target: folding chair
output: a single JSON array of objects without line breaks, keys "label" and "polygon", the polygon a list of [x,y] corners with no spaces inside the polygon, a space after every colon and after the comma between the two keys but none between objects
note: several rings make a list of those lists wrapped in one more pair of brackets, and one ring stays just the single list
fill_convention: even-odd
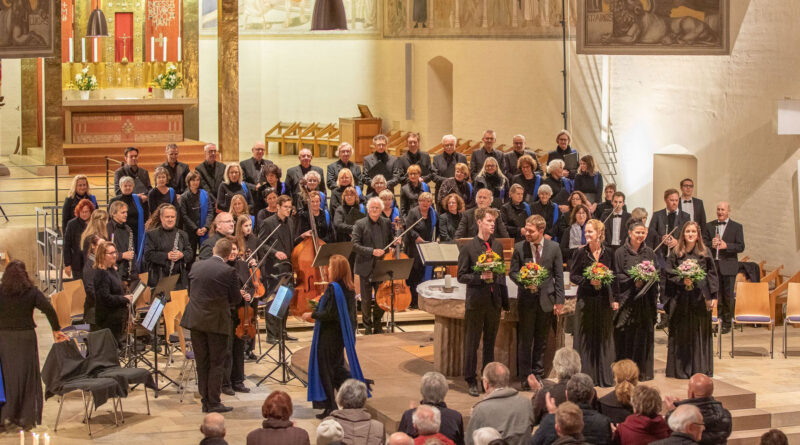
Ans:
[{"label": "folding chair", "polygon": [[788,294],[786,307],[786,311],[784,319],[784,333],[783,350],[784,358],[788,358],[788,324],[792,324],[794,326],[800,325],[800,283],[788,283]]},{"label": "folding chair", "polygon": [[190,349],[190,345],[187,342],[185,336],[183,327],[178,326],[176,330],[177,336],[178,334],[180,348],[184,356],[184,362],[181,368],[179,377],[180,391],[180,403],[183,402],[187,384],[193,375],[197,382],[196,369],[196,364],[194,352]]},{"label": "folding chair", "polygon": [[712,327],[716,327],[717,337],[717,354],[719,359],[722,359],[722,339],[721,324],[721,320],[718,316],[718,306],[714,306],[712,313]]},{"label": "folding chair", "polygon": [[773,358],[774,342],[774,332],[775,322],[771,314],[770,307],[769,286],[767,282],[752,283],[748,282],[737,282],[735,313],[732,321],[731,338],[731,357],[734,357],[734,338],[735,329],[737,324],[747,324],[768,325],[771,331],[770,352],[770,357]]}]

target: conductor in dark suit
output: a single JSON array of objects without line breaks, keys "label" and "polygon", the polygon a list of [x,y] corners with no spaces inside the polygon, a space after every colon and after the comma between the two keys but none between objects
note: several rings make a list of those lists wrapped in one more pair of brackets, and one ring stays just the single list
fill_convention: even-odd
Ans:
[{"label": "conductor in dark suit", "polygon": [[365,335],[382,333],[381,319],[384,313],[374,300],[373,291],[377,291],[379,283],[370,281],[373,269],[377,260],[385,255],[384,248],[393,240],[393,232],[391,222],[386,218],[381,216],[385,205],[379,197],[372,197],[367,204],[367,210],[368,216],[357,221],[354,226],[352,234],[353,249],[356,253],[354,272],[360,276],[360,286],[362,321],[365,327]]},{"label": "conductor in dark suit", "polygon": [[[557,315],[562,311],[564,301],[563,260],[559,244],[545,238],[546,222],[539,214],[528,217],[523,230],[526,239],[515,244],[509,275],[518,286],[518,312],[519,316],[518,329],[518,373],[522,383],[523,390],[529,389],[527,376],[533,374],[540,382],[545,377],[543,359],[550,331],[554,331]],[[528,262],[537,263],[549,272],[548,278],[536,289],[529,289],[519,284],[518,275],[521,267]]]},{"label": "conductor in dark suit", "polygon": [[693,196],[694,190],[694,184],[693,180],[689,178],[686,178],[681,181],[680,186],[681,193],[680,202],[680,209],[690,215],[690,220],[698,223],[702,229],[705,227],[707,221],[703,201],[700,199]]},{"label": "conductor in dark suit", "polygon": [[611,211],[602,215],[601,220],[605,225],[605,240],[607,245],[612,252],[615,252],[617,248],[624,244],[627,237],[628,230],[627,229],[630,218],[630,214],[625,209],[625,196],[623,192],[615,192],[612,198],[612,206]]},{"label": "conductor in dark suit", "polygon": [[[476,236],[479,226],[476,215],[479,208],[489,208],[493,200],[492,190],[483,188],[476,193],[476,201],[477,207],[467,210],[463,215],[455,234],[456,239],[461,238],[468,238]],[[500,217],[493,225],[493,236],[496,238],[511,238],[505,225]]]},{"label": "conductor in dark suit", "polygon": [[233,408],[221,404],[220,394],[224,378],[226,357],[232,352],[227,349],[228,336],[232,329],[231,323],[230,308],[240,303],[245,293],[238,288],[238,280],[235,269],[226,264],[225,259],[231,254],[232,244],[228,239],[220,239],[214,247],[212,257],[194,264],[189,275],[190,283],[190,299],[181,321],[181,326],[191,331],[192,342],[195,354],[198,379],[198,389],[201,396],[203,412],[230,412]]},{"label": "conductor in dark suit", "polygon": [[730,332],[735,303],[734,294],[736,276],[738,272],[738,254],[744,251],[745,245],[742,224],[729,219],[730,207],[728,203],[723,201],[717,204],[716,208],[717,220],[710,222],[704,227],[703,234],[704,241],[709,248],[715,259],[719,282],[719,315],[721,322],[723,335]]},{"label": "conductor in dark suit", "polygon": [[[657,257],[664,259],[668,256],[668,252],[678,244],[678,239],[681,235],[681,227],[690,220],[689,214],[680,210],[679,205],[680,198],[679,193],[676,189],[669,189],[664,192],[665,209],[654,212],[648,230],[647,245],[655,250]],[[658,250],[654,249],[663,241],[663,243]]]},{"label": "conductor in dark suit", "polygon": [[483,337],[483,353],[482,362],[484,366],[494,361],[494,347],[501,316],[501,310],[509,310],[505,275],[495,274],[491,272],[476,273],[472,267],[477,264],[479,256],[485,253],[490,246],[493,252],[502,253],[502,244],[494,237],[495,223],[499,218],[499,212],[492,208],[478,208],[475,214],[478,224],[478,234],[459,250],[457,281],[466,285],[464,352],[464,377],[469,386],[468,393],[475,398],[479,395],[478,381],[476,377],[477,363],[477,349]]}]

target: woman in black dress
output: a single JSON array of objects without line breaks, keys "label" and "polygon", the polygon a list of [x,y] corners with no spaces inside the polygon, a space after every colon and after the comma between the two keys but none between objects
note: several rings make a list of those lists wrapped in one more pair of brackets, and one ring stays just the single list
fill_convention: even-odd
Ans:
[{"label": "woman in black dress", "polygon": [[148,196],[147,203],[149,211],[152,213],[162,204],[170,204],[177,207],[178,203],[178,197],[175,191],[172,187],[169,187],[170,176],[168,170],[163,167],[157,167],[153,173],[156,186],[148,192]]},{"label": "woman in black dress", "polygon": [[75,216],[75,206],[83,199],[89,199],[96,209],[97,205],[96,197],[91,194],[88,179],[85,175],[79,174],[73,177],[72,183],[70,189],[62,207],[62,213],[61,228],[62,232],[66,230],[67,223]]},{"label": "woman in black dress", "polygon": [[656,301],[658,293],[658,283],[653,284],[644,294],[638,295],[646,283],[631,278],[627,271],[646,260],[655,266],[655,255],[652,249],[644,243],[647,235],[647,227],[639,220],[629,223],[627,242],[615,251],[614,271],[617,282],[617,298],[621,307],[615,318],[615,340],[616,356],[618,360],[627,358],[635,362],[640,372],[640,380],[644,381],[654,379],[654,329],[657,313]]},{"label": "woman in black dress", "polygon": [[82,278],[82,271],[85,258],[83,252],[81,244],[81,237],[95,208],[90,199],[83,199],[74,207],[75,217],[68,222],[64,231],[63,250],[63,256],[64,272],[77,280]]},{"label": "woman in black dress", "polygon": [[596,386],[607,387],[614,385],[611,365],[615,359],[614,340],[613,313],[620,306],[614,299],[610,285],[601,286],[599,290],[594,287],[601,282],[586,279],[583,275],[585,269],[598,261],[613,271],[614,261],[611,251],[604,247],[604,225],[600,221],[593,219],[586,222],[585,233],[587,245],[575,251],[569,263],[570,281],[578,286],[577,296],[573,347],[581,355],[582,372],[591,376]]},{"label": "woman in black dress", "polygon": [[[690,221],[683,225],[677,245],[667,259],[667,276],[665,309],[669,316],[669,328],[666,373],[666,377],[686,379],[699,372],[713,377],[713,348],[711,312],[717,302],[718,282],[717,272],[710,251],[703,243],[698,223]],[[691,291],[687,288],[692,281],[677,274],[676,269],[687,259],[695,260],[706,273],[705,279],[693,284]]]},{"label": "woman in black dress", "polygon": [[197,247],[207,236],[214,218],[214,204],[207,192],[200,187],[201,180],[199,175],[196,171],[192,171],[186,177],[187,189],[181,196],[179,204],[180,226],[186,233],[189,238],[191,249],[193,253],[197,252]]},{"label": "woman in black dress", "polygon": [[455,242],[455,234],[463,214],[465,205],[463,199],[456,193],[452,193],[443,198],[441,205],[444,210],[441,213],[438,224],[439,242]]},{"label": "woman in black dress", "polygon": [[[311,346],[312,354],[316,354],[320,381],[326,400],[313,400],[313,408],[325,410],[315,417],[322,419],[326,417],[337,408],[335,400],[335,392],[345,380],[351,378],[351,372],[345,364],[345,356],[344,352],[346,335],[353,336],[356,323],[356,312],[355,295],[350,266],[346,258],[340,255],[333,255],[330,259],[328,269],[329,279],[331,283],[319,300],[319,304],[313,312],[304,313],[303,318],[309,322],[317,321],[318,325],[315,329],[315,335]],[[344,295],[348,313],[344,314],[340,313],[333,283],[337,283]],[[339,317],[347,317],[352,332],[347,333],[342,331],[343,321]],[[351,368],[355,365],[350,363]]]},{"label": "woman in black dress", "polygon": [[243,179],[240,165],[236,163],[230,163],[226,165],[223,177],[223,182],[219,187],[217,194],[217,198],[216,205],[219,212],[229,211],[232,197],[236,195],[242,195],[246,200],[248,207],[253,207],[253,200],[249,189]]},{"label": "woman in black dress", "polygon": [[366,215],[357,199],[357,194],[354,188],[350,187],[343,193],[343,204],[335,211],[333,223],[337,242],[350,242],[354,225],[357,220],[362,218]]},{"label": "woman in black dress", "polygon": [[53,307],[35,286],[28,276],[24,263],[15,259],[6,267],[0,287],[0,361],[5,391],[6,402],[0,406],[0,429],[12,423],[16,428],[7,427],[9,431],[19,427],[27,430],[41,423],[43,398],[37,338],[33,316],[33,309],[37,308],[46,315],[56,342],[68,340],[65,334],[61,333],[57,316]]},{"label": "woman in black dress", "polygon": [[532,203],[538,199],[538,188],[542,180],[537,162],[534,158],[529,155],[524,155],[517,160],[517,168],[520,172],[511,179],[512,184],[519,184],[523,186],[524,192],[523,200],[528,203]]},{"label": "woman in black dress", "polygon": [[603,199],[603,180],[602,176],[597,169],[594,159],[591,155],[586,155],[580,158],[579,168],[574,180],[574,190],[583,192],[590,202],[595,203],[600,203]]},{"label": "woman in black dress", "polygon": [[416,207],[418,199],[421,193],[430,192],[429,186],[421,180],[421,168],[415,164],[410,166],[409,166],[406,172],[408,180],[406,184],[401,187],[400,202],[400,216],[404,218],[412,208]]},{"label": "woman in black dress", "polygon": [[119,346],[121,346],[125,330],[125,325],[128,315],[128,306],[132,299],[132,295],[127,294],[122,282],[117,273],[116,266],[117,248],[111,241],[101,241],[98,245],[95,255],[95,273],[93,279],[95,298],[95,330],[110,329]]},{"label": "woman in black dress", "polygon": [[465,210],[468,210],[475,206],[475,195],[476,191],[473,186],[469,181],[470,177],[469,168],[465,163],[457,163],[454,169],[454,177],[445,179],[436,191],[438,201],[441,202],[444,198],[452,193],[458,194],[464,202]]}]

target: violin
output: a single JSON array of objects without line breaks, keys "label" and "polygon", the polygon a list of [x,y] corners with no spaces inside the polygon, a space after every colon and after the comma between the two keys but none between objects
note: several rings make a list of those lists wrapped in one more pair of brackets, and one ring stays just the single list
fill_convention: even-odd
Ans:
[{"label": "violin", "polygon": [[[392,296],[392,287],[394,287],[394,312],[400,312],[405,311],[410,305],[412,297],[410,289],[404,280],[392,280],[381,283],[376,293],[375,298],[376,303],[385,311],[390,311],[392,304],[391,300]],[[400,243],[397,243],[395,247],[388,252],[383,258],[385,260],[408,259],[407,255],[401,251]],[[399,236],[403,229],[403,223],[398,215],[393,223],[395,230],[395,236]]]},{"label": "violin", "polygon": [[[243,306],[239,308],[237,312],[240,322],[235,331],[235,335],[239,338],[246,341],[255,338],[256,334],[256,310],[251,305],[253,300],[250,302],[244,302]],[[253,266],[248,265],[250,271],[250,275],[248,281],[243,288],[247,287],[248,283],[252,285],[253,289],[252,295],[253,299],[262,297],[266,294],[265,287],[261,279],[261,275],[260,270],[257,265]],[[252,252],[248,249],[245,256],[249,257]]]}]

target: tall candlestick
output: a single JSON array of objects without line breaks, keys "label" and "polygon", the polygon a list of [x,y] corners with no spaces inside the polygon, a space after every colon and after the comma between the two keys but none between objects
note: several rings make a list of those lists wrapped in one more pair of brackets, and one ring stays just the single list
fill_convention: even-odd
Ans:
[{"label": "tall candlestick", "polygon": [[68,59],[70,63],[74,62],[74,44],[73,37],[69,37],[68,44],[69,42],[69,50]]},{"label": "tall candlestick", "polygon": [[154,50],[154,38],[155,37],[151,36],[150,47],[150,62],[154,62],[155,61]]},{"label": "tall candlestick", "polygon": [[98,62],[98,55],[97,42],[97,38],[93,38],[92,42],[93,46],[93,62]]},{"label": "tall candlestick", "polygon": [[85,37],[83,37],[81,38],[82,42],[82,55],[81,59],[82,63],[86,63],[86,52]]},{"label": "tall candlestick", "polygon": [[44,436],[44,445],[50,445],[50,437],[48,433],[45,433]]},{"label": "tall candlestick", "polygon": [[163,40],[163,61],[166,62],[167,60],[167,37],[164,37]]},{"label": "tall candlestick", "polygon": [[177,61],[180,62],[181,62],[182,58],[182,38],[180,37],[178,37],[177,42]]},{"label": "tall candlestick", "polygon": [[24,445],[25,443],[25,432],[22,430],[20,430],[19,433],[20,441],[20,445]]},{"label": "tall candlestick", "polygon": [[33,445],[39,445],[39,435],[36,433],[32,433],[33,443]]}]

